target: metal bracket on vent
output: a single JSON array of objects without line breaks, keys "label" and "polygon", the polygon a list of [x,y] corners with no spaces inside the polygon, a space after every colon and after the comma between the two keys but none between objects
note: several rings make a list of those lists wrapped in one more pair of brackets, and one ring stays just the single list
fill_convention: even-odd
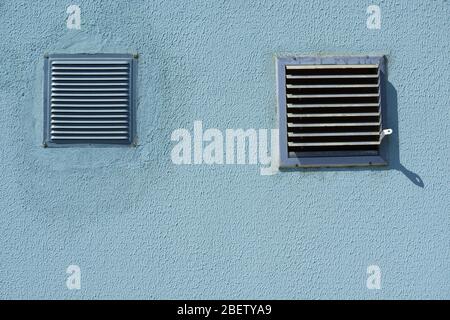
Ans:
[{"label": "metal bracket on vent", "polygon": [[381,131],[380,134],[380,141],[382,141],[384,137],[392,134],[393,132],[393,130],[391,129],[385,129]]}]

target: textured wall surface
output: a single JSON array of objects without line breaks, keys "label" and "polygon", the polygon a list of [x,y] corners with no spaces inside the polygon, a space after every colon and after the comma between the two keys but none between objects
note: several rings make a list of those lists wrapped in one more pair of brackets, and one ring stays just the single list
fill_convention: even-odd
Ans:
[{"label": "textured wall surface", "polygon": [[[0,5],[0,105],[2,112],[0,119],[0,298],[377,298],[450,298],[449,125],[450,48],[449,31],[450,4],[446,0],[426,1],[209,1],[23,1],[1,0]],[[207,128],[276,128],[275,55],[288,53],[311,54],[386,54],[388,58],[388,120],[396,133],[389,138],[391,165],[384,169],[305,170],[262,177],[256,165],[174,165],[170,158],[172,130],[192,127],[195,120],[201,120]],[[77,53],[82,52],[139,53],[138,148],[42,148],[42,70],[44,53]],[[71,264],[82,267],[82,290],[67,290],[65,270]],[[82,30],[66,29],[66,7],[72,3],[81,6]],[[382,12],[382,30],[368,30],[366,9],[371,3],[380,5]],[[382,271],[382,290],[368,290],[366,268],[375,263]]]}]

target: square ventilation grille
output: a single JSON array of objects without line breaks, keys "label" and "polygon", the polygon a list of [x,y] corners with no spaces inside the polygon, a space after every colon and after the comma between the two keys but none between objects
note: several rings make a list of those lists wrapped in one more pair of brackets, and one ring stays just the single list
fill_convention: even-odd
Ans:
[{"label": "square ventilation grille", "polygon": [[384,96],[385,66],[383,57],[293,57],[291,58],[278,58],[278,90],[281,167],[312,166],[386,165],[385,149],[382,145],[383,137],[391,133],[391,129],[383,129],[385,114]]},{"label": "square ventilation grille", "polygon": [[44,110],[45,114],[44,133],[44,146],[101,145],[128,145],[132,143],[134,138],[134,111],[136,60],[132,55],[116,54],[59,54],[46,57],[44,68],[45,73],[44,86]]}]

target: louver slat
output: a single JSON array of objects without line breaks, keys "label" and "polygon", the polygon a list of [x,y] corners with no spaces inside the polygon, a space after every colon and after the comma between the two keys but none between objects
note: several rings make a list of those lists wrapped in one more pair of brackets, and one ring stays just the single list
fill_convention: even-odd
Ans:
[{"label": "louver slat", "polygon": [[324,75],[287,75],[287,79],[347,79],[368,78],[378,78],[378,75]]},{"label": "louver slat", "polygon": [[80,59],[72,60],[62,59],[60,60],[56,60],[52,61],[52,66],[59,65],[63,65],[71,67],[73,66],[80,65],[129,65],[129,61],[124,59],[122,60],[106,60],[94,59],[90,60],[86,59]]},{"label": "louver slat", "polygon": [[287,143],[288,153],[296,156],[307,155],[316,156],[339,155],[373,155],[377,154],[380,142],[381,119],[379,77],[379,68],[377,64],[355,65],[286,65],[285,71],[286,91]]},{"label": "louver slat", "polygon": [[68,144],[79,143],[83,144],[112,143],[128,144],[131,140],[130,120],[131,114],[131,59],[123,58],[112,59],[86,58],[60,58],[51,60],[48,65],[49,75],[49,97],[48,118],[49,122],[48,133],[49,141],[58,144]]},{"label": "louver slat", "polygon": [[79,87],[77,86],[84,87],[84,86],[89,87],[95,88],[99,86],[105,87],[103,86],[113,87],[117,86],[124,87],[128,86],[128,82],[72,82],[58,81],[52,83],[52,86],[57,87]]}]

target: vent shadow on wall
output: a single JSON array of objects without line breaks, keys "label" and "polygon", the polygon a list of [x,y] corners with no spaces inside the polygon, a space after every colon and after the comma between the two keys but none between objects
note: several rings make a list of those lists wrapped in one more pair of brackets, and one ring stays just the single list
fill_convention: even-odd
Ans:
[{"label": "vent shadow on wall", "polygon": [[124,54],[55,54],[46,57],[44,67],[44,122],[44,146],[102,145],[130,145],[134,138],[134,111],[136,60],[132,55]]},{"label": "vent shadow on wall", "polygon": [[384,57],[291,57],[278,59],[277,63],[280,142],[280,167],[316,166],[386,165],[386,148],[383,143],[385,136],[392,133],[392,129],[384,129],[386,107],[384,97],[386,71]]}]

